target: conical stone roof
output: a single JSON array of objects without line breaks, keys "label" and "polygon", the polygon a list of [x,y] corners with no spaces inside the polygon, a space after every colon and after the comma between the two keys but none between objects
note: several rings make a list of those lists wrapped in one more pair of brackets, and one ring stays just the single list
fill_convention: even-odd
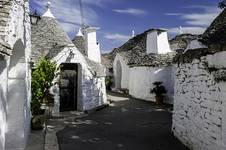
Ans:
[{"label": "conical stone roof", "polygon": [[41,55],[47,55],[51,58],[53,57],[61,51],[64,47],[69,46],[74,44],[72,42],[66,33],[59,24],[56,20],[55,18],[49,17],[41,17],[41,20],[38,21],[37,25],[32,25],[31,30],[32,36],[31,34],[32,52],[32,58],[35,63]]},{"label": "conical stone roof", "polygon": [[221,14],[217,17],[207,29],[202,36],[202,38],[201,40],[204,44],[209,45],[224,45],[225,47],[226,43],[226,9],[224,9]]},{"label": "conical stone roof", "polygon": [[86,50],[85,47],[85,41],[83,37],[84,36],[78,36],[76,35],[74,39],[72,41],[76,47],[83,55],[87,56],[88,55]]}]

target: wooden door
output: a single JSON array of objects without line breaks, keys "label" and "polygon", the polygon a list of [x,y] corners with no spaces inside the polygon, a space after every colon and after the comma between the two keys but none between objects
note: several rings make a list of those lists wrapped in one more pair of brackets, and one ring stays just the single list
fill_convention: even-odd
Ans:
[{"label": "wooden door", "polygon": [[77,109],[77,90],[78,76],[77,78],[78,72],[78,68],[76,64],[70,64],[64,63],[66,64],[62,64],[60,78],[60,111],[73,111]]}]

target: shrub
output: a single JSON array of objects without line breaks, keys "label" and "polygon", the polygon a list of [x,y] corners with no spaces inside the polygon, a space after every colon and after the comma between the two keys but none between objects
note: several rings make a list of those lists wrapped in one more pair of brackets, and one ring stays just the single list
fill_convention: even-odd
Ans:
[{"label": "shrub", "polygon": [[157,96],[164,96],[162,95],[167,93],[167,91],[163,85],[162,86],[162,82],[158,81],[155,82],[151,84],[155,85],[154,86],[154,87],[150,92],[155,94]]},{"label": "shrub", "polygon": [[42,110],[41,109],[41,104],[46,95],[49,93],[49,88],[51,87],[53,79],[54,79],[55,75],[56,67],[56,63],[51,61],[44,57],[41,57],[32,72],[31,91],[32,91],[31,106],[32,116],[41,114]]},{"label": "shrub", "polygon": [[107,90],[111,90],[111,87],[113,83],[113,77],[109,76],[108,75],[105,79],[106,88]]}]

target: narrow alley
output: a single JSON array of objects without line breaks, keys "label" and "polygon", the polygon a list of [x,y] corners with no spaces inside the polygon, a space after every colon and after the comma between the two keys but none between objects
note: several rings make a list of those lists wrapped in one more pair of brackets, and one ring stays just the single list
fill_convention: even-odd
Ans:
[{"label": "narrow alley", "polygon": [[170,111],[171,110],[170,106],[166,106],[162,107],[157,106],[153,103],[134,99],[124,96],[117,94],[110,93],[108,96],[112,102],[110,107],[106,108],[90,114],[86,117],[78,118],[69,117],[69,119],[64,119],[62,120],[66,125],[64,129],[57,132],[59,147],[62,150],[81,150],[79,149],[88,150],[114,150],[118,149],[127,150],[186,150],[186,148],[172,135],[171,130],[171,125],[172,115]]}]

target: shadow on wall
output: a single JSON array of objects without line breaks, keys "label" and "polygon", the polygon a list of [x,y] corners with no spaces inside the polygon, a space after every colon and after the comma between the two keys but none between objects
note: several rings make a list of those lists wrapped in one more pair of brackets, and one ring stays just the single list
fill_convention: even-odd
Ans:
[{"label": "shadow on wall", "polygon": [[174,88],[174,76],[173,78],[174,72],[173,74],[174,70],[174,67],[172,66],[168,67],[165,67],[157,70],[153,73],[155,74],[154,79],[152,83],[156,81],[162,81],[165,88],[166,88],[167,92],[167,96],[166,101],[170,103],[171,103],[172,100],[173,102]]},{"label": "shadow on wall", "polygon": [[[18,77],[22,77],[20,76],[24,77],[24,71],[22,70],[25,70],[25,66],[20,66],[18,67],[18,64],[21,63],[25,63],[25,47],[22,41],[21,40],[20,38],[19,41],[18,39],[14,45],[13,49],[13,53],[11,57],[10,56],[9,72],[9,78],[14,77],[12,78],[16,77],[14,78]],[[20,67],[21,67],[23,68],[18,68]]]}]

